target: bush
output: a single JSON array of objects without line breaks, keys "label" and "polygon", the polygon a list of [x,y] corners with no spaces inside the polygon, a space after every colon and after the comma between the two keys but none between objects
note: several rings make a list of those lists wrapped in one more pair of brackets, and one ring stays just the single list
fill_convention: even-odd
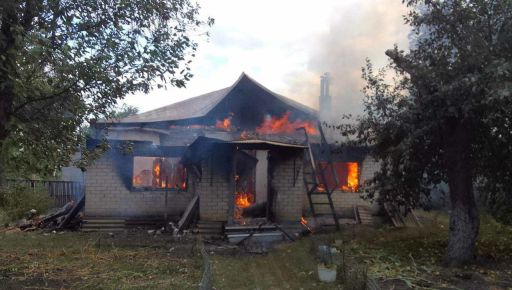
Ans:
[{"label": "bush", "polygon": [[512,225],[512,197],[510,194],[502,193],[497,194],[492,194],[484,195],[482,199],[483,203],[484,209],[498,221],[504,224],[508,225]]},{"label": "bush", "polygon": [[21,185],[11,185],[11,186],[0,188],[0,220],[2,223],[16,220],[25,216],[30,209],[35,209],[39,213],[47,213],[52,201],[44,187],[29,188]]}]

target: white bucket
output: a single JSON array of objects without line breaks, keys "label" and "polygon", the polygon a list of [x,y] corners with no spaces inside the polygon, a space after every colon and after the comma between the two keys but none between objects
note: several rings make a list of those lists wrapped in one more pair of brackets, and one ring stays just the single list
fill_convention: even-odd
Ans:
[{"label": "white bucket", "polygon": [[327,267],[323,264],[318,264],[318,267],[317,267],[319,279],[320,281],[330,283],[334,282],[336,280],[337,270],[337,266],[335,265],[331,265]]}]

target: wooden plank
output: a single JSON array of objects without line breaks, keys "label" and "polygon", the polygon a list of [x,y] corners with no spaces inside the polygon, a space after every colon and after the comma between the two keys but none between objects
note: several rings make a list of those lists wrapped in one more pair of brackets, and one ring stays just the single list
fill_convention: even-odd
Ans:
[{"label": "wooden plank", "polygon": [[361,224],[361,220],[359,216],[358,207],[354,205],[353,206],[353,211],[355,220],[357,224]]},{"label": "wooden plank", "polygon": [[247,239],[252,238],[261,242],[272,242],[279,241],[283,240],[283,233],[279,231],[275,231],[277,232],[256,233],[252,233],[248,234],[247,233],[241,234],[231,234],[227,236],[229,240],[230,244],[231,243],[237,244],[242,242]]},{"label": "wooden plank", "polygon": [[70,222],[78,213],[84,206],[85,204],[85,195],[76,203],[75,203],[73,207],[70,211],[65,217],[65,218],[58,228],[65,228]]},{"label": "wooden plank", "polygon": [[193,216],[198,208],[199,204],[199,196],[197,193],[192,199],[187,206],[187,207],[179,222],[178,223],[178,230],[181,231],[187,227],[192,220]]},{"label": "wooden plank", "polygon": [[197,228],[202,229],[216,229],[221,230],[223,227],[222,223],[214,224],[206,224],[198,223],[196,226]]},{"label": "wooden plank", "polygon": [[371,213],[369,208],[365,206],[356,206],[357,208],[358,217],[360,221],[361,224],[372,224],[373,222],[373,217]]},{"label": "wooden plank", "polygon": [[404,225],[403,221],[402,221],[397,217],[396,210],[388,203],[384,203],[384,207],[385,211],[395,227],[403,227]]},{"label": "wooden plank", "polygon": [[241,231],[260,230],[276,229],[276,226],[274,225],[264,225],[260,226],[256,225],[250,225],[246,226],[227,226],[225,227],[225,231]]}]

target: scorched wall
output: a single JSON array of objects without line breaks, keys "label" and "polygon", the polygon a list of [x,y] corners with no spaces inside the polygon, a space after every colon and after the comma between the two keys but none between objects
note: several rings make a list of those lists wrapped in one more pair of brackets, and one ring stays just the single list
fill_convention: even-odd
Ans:
[{"label": "scorched wall", "polygon": [[85,178],[86,182],[86,192],[85,215],[90,216],[113,217],[144,217],[163,216],[166,211],[171,215],[180,215],[185,209],[187,205],[193,196],[191,192],[168,192],[168,204],[165,208],[165,191],[130,191],[126,186],[117,170],[113,159],[106,154],[88,167]]}]

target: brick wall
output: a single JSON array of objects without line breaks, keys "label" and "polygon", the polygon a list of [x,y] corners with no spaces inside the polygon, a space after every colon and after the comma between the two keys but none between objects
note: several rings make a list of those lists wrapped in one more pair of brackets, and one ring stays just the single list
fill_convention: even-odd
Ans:
[{"label": "brick wall", "polygon": [[272,187],[276,193],[274,201],[273,210],[277,222],[290,221],[299,221],[302,215],[303,200],[306,192],[303,180],[302,163],[303,165],[303,152],[300,151],[296,152],[289,152],[286,154],[280,154],[279,159],[275,158],[271,159],[272,175]]},{"label": "brick wall", "polygon": [[[212,221],[227,221],[232,214],[232,207],[234,200],[234,180],[229,173],[229,167],[231,163],[229,157],[218,156],[212,160],[207,159],[202,162],[202,179],[195,184],[195,187],[200,196],[200,219]],[[302,215],[302,200],[305,193],[302,174],[302,153],[298,151],[275,153],[279,158],[271,159],[272,166],[272,186],[276,193],[274,201],[273,211],[278,222],[285,221],[298,221]],[[296,175],[294,180],[294,169]]]},{"label": "brick wall", "polygon": [[196,182],[195,186],[196,190],[200,197],[199,208],[200,219],[208,221],[226,221],[229,215],[229,205],[233,203],[234,179],[229,177],[229,172],[226,171],[226,165],[230,164],[228,159],[223,161],[207,159],[202,161],[202,176],[201,180]]},{"label": "brick wall", "polygon": [[[162,216],[166,211],[171,215],[179,215],[184,211],[193,195],[192,191],[182,193],[168,192],[168,207],[165,207],[165,193],[160,191],[131,191],[127,189],[116,169],[112,159],[106,155],[89,167],[86,173],[86,196],[85,215],[92,216],[137,217],[154,216]],[[278,159],[272,159],[272,186],[277,194],[274,200],[273,211],[278,222],[299,220],[303,211],[309,209],[303,181],[302,168],[302,153],[292,154],[288,153],[280,154]],[[229,205],[233,203],[234,194],[231,194],[234,187],[234,181],[228,177],[225,168],[228,161],[213,161],[214,170],[210,170],[210,162],[206,159],[202,164],[203,178],[194,184],[196,192],[200,194],[200,220],[227,221],[229,214]],[[373,205],[360,198],[360,194],[337,191],[332,195],[336,210],[341,216],[352,216],[352,205]],[[372,176],[380,165],[368,156],[362,163],[360,175],[361,184]],[[320,207],[320,212],[327,210]],[[223,166],[224,168],[214,168]]]},{"label": "brick wall", "polygon": [[112,158],[107,155],[105,155],[88,167],[85,178],[86,182],[86,192],[85,215],[90,216],[138,217],[161,216],[166,212],[171,215],[180,215],[185,209],[192,197],[192,192],[177,193],[169,192],[167,209],[165,206],[165,193],[162,191],[131,191],[127,189],[117,170]]},{"label": "brick wall", "polygon": [[369,156],[366,156],[362,163],[362,166],[360,174],[360,183],[364,185],[365,181],[370,180],[374,175],[380,168],[380,163],[376,161],[373,157]]},{"label": "brick wall", "polygon": [[[337,214],[341,217],[353,217],[353,205],[371,206],[377,212],[377,205],[360,197],[360,193],[346,192],[340,190],[335,192],[332,194],[332,198]],[[368,180],[372,178],[375,172],[379,170],[380,166],[376,160],[369,156],[367,156],[363,161],[360,168],[360,185],[362,185]],[[330,213],[330,209],[328,205],[318,205],[314,207],[318,213]],[[313,196],[313,200],[319,202],[326,202],[325,196]],[[304,198],[304,210],[309,211],[309,204],[307,200],[307,195]]]}]

